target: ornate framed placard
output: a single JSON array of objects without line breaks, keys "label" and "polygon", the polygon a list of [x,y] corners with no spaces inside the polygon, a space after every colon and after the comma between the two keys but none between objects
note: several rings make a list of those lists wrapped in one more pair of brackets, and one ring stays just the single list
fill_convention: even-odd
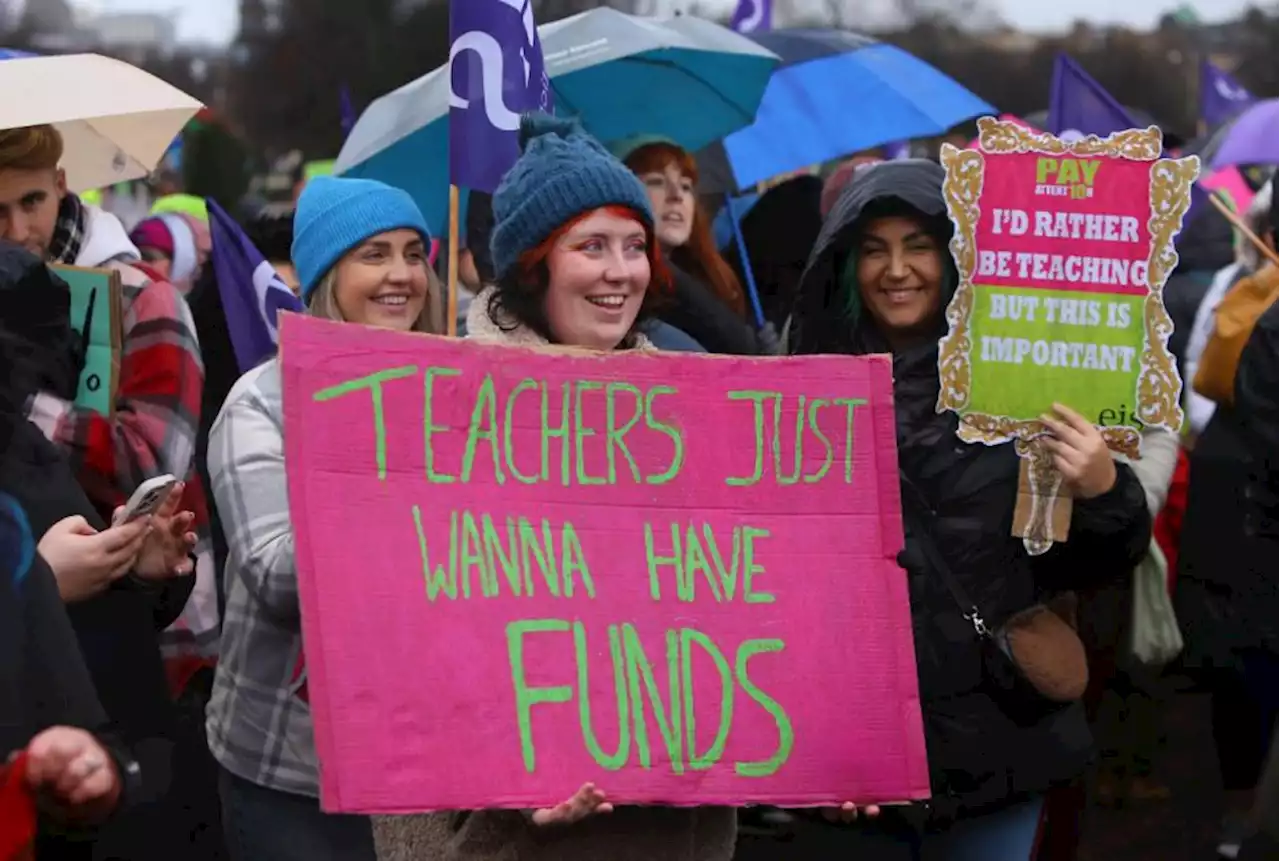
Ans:
[{"label": "ornate framed placard", "polygon": [[1094,421],[1113,450],[1138,459],[1143,427],[1181,428],[1181,378],[1167,345],[1173,324],[1163,305],[1162,288],[1178,261],[1174,246],[1199,172],[1199,158],[1163,159],[1161,133],[1154,127],[1068,142],[1011,122],[982,118],[976,150],[943,146],[944,194],[955,230],[951,245],[960,280],[947,310],[949,329],[940,346],[938,411],[952,410],[960,415],[959,434],[964,441],[992,445],[1013,441],[1025,459],[1024,489],[1029,499],[1014,527],[1034,553],[1065,537],[1065,506],[1054,507],[1062,482],[1035,441],[1047,432],[1039,417],[1061,402]]}]

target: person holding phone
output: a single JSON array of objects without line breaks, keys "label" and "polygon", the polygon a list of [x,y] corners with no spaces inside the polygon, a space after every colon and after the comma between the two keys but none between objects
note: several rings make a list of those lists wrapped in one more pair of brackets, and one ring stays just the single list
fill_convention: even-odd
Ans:
[{"label": "person holding phone", "polygon": [[37,391],[54,391],[73,397],[79,378],[74,335],[68,318],[69,288],[31,255],[0,242],[0,366],[10,371],[0,382],[0,489],[12,496],[26,514],[39,554],[46,556],[100,701],[122,743],[134,751],[144,771],[155,776],[137,807],[106,825],[97,840],[100,857],[118,857],[138,861],[193,857],[186,851],[190,840],[175,823],[182,822],[181,804],[171,800],[168,776],[181,771],[173,764],[176,719],[160,650],[159,633],[176,618],[192,589],[190,513],[180,511],[179,486],[152,515],[126,523],[109,524],[91,501],[65,453],[25,417],[25,402]]}]

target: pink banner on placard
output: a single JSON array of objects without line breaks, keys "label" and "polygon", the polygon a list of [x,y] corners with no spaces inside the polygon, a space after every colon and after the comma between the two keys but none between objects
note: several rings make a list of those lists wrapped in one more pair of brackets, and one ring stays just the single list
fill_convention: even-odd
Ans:
[{"label": "pink banner on placard", "polygon": [[1238,168],[1233,165],[1220,170],[1200,181],[1200,186],[1211,192],[1221,194],[1233,210],[1239,214],[1246,213],[1252,201],[1254,194],[1251,188]]},{"label": "pink banner on placard", "polygon": [[1151,162],[1103,157],[1053,156],[1030,152],[988,158],[983,175],[980,219],[977,227],[978,265],[974,282],[997,287],[1025,287],[1129,295],[1147,295],[1147,265],[1153,243],[1147,223],[1151,217]]},{"label": "pink banner on placard", "polygon": [[287,461],[311,701],[325,810],[363,813],[546,806],[567,799],[585,780],[595,781],[616,804],[822,804],[920,799],[929,795],[906,578],[896,561],[902,542],[889,357],[734,358],[679,354],[553,354],[285,316],[281,328]]}]

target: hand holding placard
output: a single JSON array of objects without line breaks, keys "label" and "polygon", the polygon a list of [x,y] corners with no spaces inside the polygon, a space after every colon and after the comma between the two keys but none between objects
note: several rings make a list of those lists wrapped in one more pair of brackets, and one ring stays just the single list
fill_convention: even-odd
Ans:
[{"label": "hand holding placard", "polygon": [[1054,404],[1055,417],[1045,415],[1040,418],[1053,435],[1043,439],[1043,443],[1052,454],[1055,466],[1072,489],[1077,499],[1093,499],[1113,489],[1116,479],[1115,463],[1111,453],[1097,428],[1073,410],[1060,404]]}]

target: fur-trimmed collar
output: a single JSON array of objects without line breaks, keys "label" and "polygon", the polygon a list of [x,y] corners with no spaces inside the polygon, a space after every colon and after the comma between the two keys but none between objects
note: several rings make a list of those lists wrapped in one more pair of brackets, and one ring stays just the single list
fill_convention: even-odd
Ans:
[{"label": "fur-trimmed collar", "polygon": [[[547,340],[529,328],[518,323],[505,314],[500,319],[501,325],[495,324],[488,312],[490,301],[495,292],[495,287],[487,286],[470,303],[466,319],[466,336],[485,343],[492,343],[510,346],[543,347],[550,345]],[[656,351],[656,347],[641,333],[637,332],[633,336],[635,343],[632,349],[644,351]]]}]

